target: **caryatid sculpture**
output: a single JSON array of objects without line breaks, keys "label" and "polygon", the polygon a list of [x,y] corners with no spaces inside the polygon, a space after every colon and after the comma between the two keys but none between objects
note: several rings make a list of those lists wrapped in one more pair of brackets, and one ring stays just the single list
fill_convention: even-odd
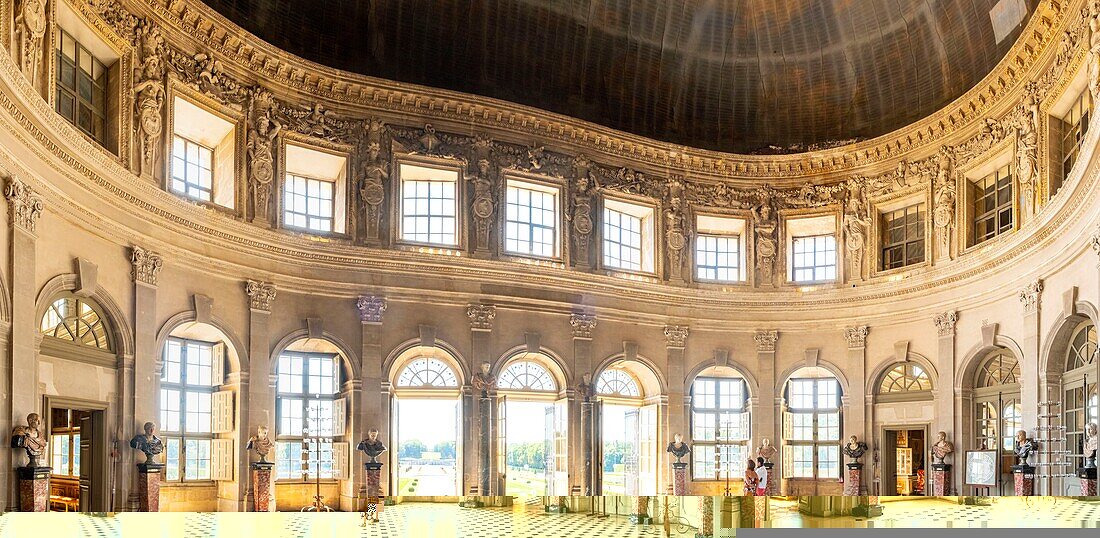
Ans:
[{"label": "caryatid sculpture", "polygon": [[934,461],[932,463],[943,464],[945,457],[953,452],[954,448],[953,444],[946,439],[947,435],[946,432],[940,431],[936,443],[933,444],[931,448]]},{"label": "caryatid sculpture", "polygon": [[146,455],[145,465],[154,464],[158,463],[153,459],[164,451],[163,441],[154,434],[156,426],[153,422],[146,422],[143,426],[143,433],[134,436],[129,443],[131,448],[142,451]]},{"label": "caryatid sculpture", "polygon": [[47,441],[45,435],[40,431],[41,419],[37,413],[32,413],[27,416],[27,426],[17,426],[13,429],[11,443],[11,448],[23,448],[28,458],[28,463],[27,467],[34,468],[39,467],[39,459],[44,454]]},{"label": "caryatid sculpture", "polygon": [[255,452],[260,458],[259,463],[269,463],[265,458],[271,451],[275,444],[269,439],[269,431],[267,427],[262,425],[257,427],[256,434],[248,439],[247,449]]}]

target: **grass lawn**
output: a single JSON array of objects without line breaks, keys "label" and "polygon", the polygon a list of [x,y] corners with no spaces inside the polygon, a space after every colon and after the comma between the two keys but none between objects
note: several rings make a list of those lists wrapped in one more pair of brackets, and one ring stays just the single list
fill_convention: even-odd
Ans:
[{"label": "grass lawn", "polygon": [[506,494],[509,496],[541,496],[546,495],[546,482],[545,477],[542,471],[530,471],[509,467],[508,472],[506,488]]}]

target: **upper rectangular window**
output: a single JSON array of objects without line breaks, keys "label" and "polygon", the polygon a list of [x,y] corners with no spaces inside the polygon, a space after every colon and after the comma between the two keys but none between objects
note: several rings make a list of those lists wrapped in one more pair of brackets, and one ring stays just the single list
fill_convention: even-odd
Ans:
[{"label": "upper rectangular window", "polygon": [[285,185],[284,220],[285,225],[317,232],[333,232],[334,198],[334,186],[332,182],[318,179],[288,174]]},{"label": "upper rectangular window", "polygon": [[79,42],[70,32],[58,27],[59,34],[56,40],[57,49],[56,108],[58,113],[102,146],[106,147],[108,140],[108,86],[109,68],[88,49],[89,44]]},{"label": "upper rectangular window", "polygon": [[505,250],[510,253],[551,258],[558,256],[558,188],[551,187],[508,179],[506,192]]},{"label": "upper rectangular window", "polygon": [[977,244],[1013,230],[1013,181],[1009,166],[1006,165],[982,178],[971,182],[973,209],[973,222],[972,243]]},{"label": "upper rectangular window", "polygon": [[171,186],[172,190],[185,196],[203,201],[211,201],[213,189],[213,149],[177,135],[173,137],[173,146],[171,176]]},{"label": "upper rectangular window", "polygon": [[1061,147],[1062,160],[1061,165],[1061,174],[1054,174],[1052,178],[1050,196],[1055,195],[1072,169],[1077,160],[1083,140],[1087,132],[1092,106],[1091,92],[1086,88],[1070,106],[1069,110],[1062,116],[1061,121],[1062,134]]},{"label": "upper rectangular window", "polygon": [[881,225],[882,257],[881,265],[883,270],[893,269],[923,262],[925,258],[925,211],[923,202],[882,214]]},{"label": "upper rectangular window", "polygon": [[696,279],[702,281],[727,282],[739,282],[745,279],[743,268],[744,264],[744,251],[743,247],[745,224],[743,219],[702,215],[697,217],[695,259]]},{"label": "upper rectangular window", "polygon": [[400,164],[401,183],[401,239],[405,241],[444,246],[458,246],[457,217],[458,213],[457,192],[458,174],[456,170],[432,168],[408,164]]},{"label": "upper rectangular window", "polygon": [[792,275],[792,281],[803,283],[819,282],[835,280],[837,271],[837,263],[836,240],[833,234],[802,237],[794,237],[792,243],[793,254]]},{"label": "upper rectangular window", "polygon": [[286,143],[286,159],[282,201],[283,226],[320,234],[344,233],[346,224],[346,177],[347,157],[296,144]]},{"label": "upper rectangular window", "polygon": [[606,268],[648,272],[653,272],[653,211],[652,207],[629,203],[605,198],[604,203],[603,243],[603,263]]},{"label": "upper rectangular window", "polygon": [[236,123],[197,104],[180,95],[175,95],[172,100],[172,143],[168,177],[168,188],[173,192],[186,197],[204,202],[210,202],[226,208],[234,209],[236,196]]}]

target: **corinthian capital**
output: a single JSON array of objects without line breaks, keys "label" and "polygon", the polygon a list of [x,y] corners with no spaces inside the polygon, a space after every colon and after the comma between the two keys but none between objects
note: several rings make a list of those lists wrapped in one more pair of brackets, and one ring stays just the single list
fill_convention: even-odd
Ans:
[{"label": "corinthian capital", "polygon": [[131,257],[132,269],[131,276],[134,281],[146,284],[152,286],[156,286],[158,282],[159,273],[163,265],[162,256],[137,246],[131,247]]},{"label": "corinthian capital", "polygon": [[24,182],[13,176],[8,179],[4,189],[4,195],[8,202],[11,212],[11,221],[13,225],[32,233],[36,231],[36,223],[43,210],[43,203],[31,187]]},{"label": "corinthian capital", "polygon": [[1039,303],[1043,289],[1043,283],[1041,278],[1024,286],[1018,293],[1018,298],[1024,306],[1025,314],[1029,314],[1036,313],[1039,308]]},{"label": "corinthian capital", "polygon": [[855,327],[849,327],[845,329],[844,335],[850,349],[856,349],[866,347],[866,339],[869,329],[867,326],[857,326]]},{"label": "corinthian capital", "polygon": [[387,303],[384,297],[378,296],[360,296],[357,300],[356,305],[362,322],[369,323],[381,323],[383,315],[387,308]]},{"label": "corinthian capital", "polygon": [[672,325],[664,327],[664,333],[666,340],[666,346],[672,348],[681,348],[685,347],[687,338],[689,334],[689,328],[686,326],[679,326]]},{"label": "corinthian capital", "polygon": [[472,304],[467,307],[467,315],[470,321],[472,330],[479,331],[488,331],[492,330],[493,324],[496,314],[496,307],[491,305],[486,305]]},{"label": "corinthian capital", "polygon": [[756,343],[757,352],[774,352],[776,343],[778,339],[778,330],[757,330],[754,335],[754,339]]},{"label": "corinthian capital", "polygon": [[597,319],[595,315],[589,314],[575,313],[570,316],[570,323],[572,330],[572,334],[573,338],[591,339],[593,331],[597,323]]},{"label": "corinthian capital", "polygon": [[255,310],[270,311],[272,302],[276,295],[276,288],[274,284],[266,282],[251,280],[247,280],[245,286],[245,290],[250,299],[250,308]]},{"label": "corinthian capital", "polygon": [[936,326],[940,337],[952,336],[955,332],[955,327],[958,317],[956,311],[949,311],[937,314],[932,318]]}]

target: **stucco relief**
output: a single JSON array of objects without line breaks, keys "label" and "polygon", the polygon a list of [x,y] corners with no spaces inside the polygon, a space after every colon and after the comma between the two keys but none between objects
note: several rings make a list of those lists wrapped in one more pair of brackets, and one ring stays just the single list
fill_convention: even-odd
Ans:
[{"label": "stucco relief", "polygon": [[848,199],[845,204],[843,222],[845,238],[845,243],[850,263],[850,279],[858,281],[864,279],[864,252],[868,240],[871,221],[869,213],[869,205],[867,199],[866,190],[860,182],[852,181],[849,185]]},{"label": "stucco relief", "polygon": [[361,205],[365,215],[365,237],[368,242],[377,242],[381,236],[381,221],[386,190],[385,184],[390,174],[390,165],[389,160],[382,150],[386,128],[384,123],[380,120],[372,118],[366,122],[366,135],[359,151],[359,169],[358,192]]},{"label": "stucco relief", "polygon": [[669,280],[676,282],[683,280],[683,267],[685,259],[685,252],[688,242],[688,233],[685,227],[685,210],[683,202],[684,190],[683,177],[674,175],[668,180],[666,194],[667,204],[664,210],[665,218],[665,240],[668,250]]},{"label": "stucco relief", "polygon": [[591,175],[591,162],[583,155],[579,155],[573,162],[574,172],[571,200],[571,209],[567,217],[569,221],[574,248],[573,255],[577,268],[591,268],[590,238],[594,228],[591,203],[595,188]]},{"label": "stucco relief", "polygon": [[259,89],[252,93],[249,103],[249,111],[250,125],[248,133],[249,188],[252,194],[253,208],[253,221],[266,224],[270,223],[269,216],[275,171],[274,164],[274,148],[276,138],[284,127],[273,115],[274,100],[271,94],[265,90]]},{"label": "stucco relief", "polygon": [[140,165],[140,173],[154,176],[158,160],[158,148],[162,145],[163,123],[163,111],[166,95],[164,79],[165,71],[162,51],[164,44],[159,29],[151,24],[141,26],[139,40],[140,64],[135,70],[134,78],[135,82],[134,90],[141,156]]},{"label": "stucco relief", "polygon": [[16,8],[15,21],[15,28],[19,50],[19,63],[22,72],[32,83],[38,89],[41,85],[39,73],[42,62],[42,55],[43,39],[47,25],[47,0],[22,0]]}]

